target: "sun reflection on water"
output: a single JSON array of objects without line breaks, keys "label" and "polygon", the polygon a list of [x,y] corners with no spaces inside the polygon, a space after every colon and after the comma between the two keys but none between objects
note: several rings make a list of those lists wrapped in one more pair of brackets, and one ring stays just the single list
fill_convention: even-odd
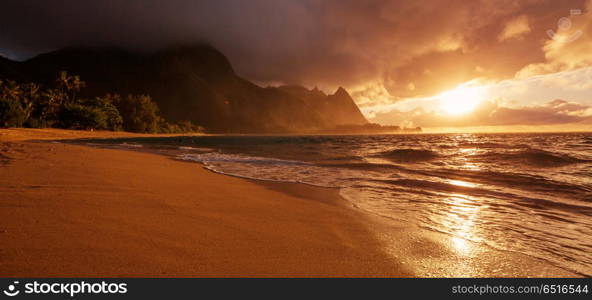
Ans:
[{"label": "sun reflection on water", "polygon": [[452,244],[456,251],[463,254],[467,254],[471,252],[471,246],[468,242],[468,241],[462,238],[456,237],[452,237]]},{"label": "sun reflection on water", "polygon": [[476,184],[473,183],[460,180],[449,180],[448,183],[449,183],[456,186],[466,187],[473,188],[471,187],[476,187]]},{"label": "sun reflection on water", "polygon": [[[446,213],[445,218],[445,224],[448,224],[450,232],[453,236],[451,238],[451,245],[458,254],[464,256],[470,256],[473,251],[473,244],[469,241],[477,241],[478,239],[476,224],[480,214],[481,206],[477,203],[477,199],[468,195],[454,194],[444,199],[449,208]],[[468,186],[475,185],[467,182],[462,182],[457,185]]]}]

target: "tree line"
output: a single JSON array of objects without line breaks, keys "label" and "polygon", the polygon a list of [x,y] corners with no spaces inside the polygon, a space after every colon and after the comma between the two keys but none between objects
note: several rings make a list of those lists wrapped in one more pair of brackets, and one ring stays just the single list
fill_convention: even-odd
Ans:
[{"label": "tree line", "polygon": [[78,96],[79,92],[87,85],[79,76],[72,76],[63,70],[57,78],[54,87],[44,88],[38,83],[25,83],[21,84],[10,80],[4,81],[0,80],[0,127],[61,128],[65,129],[126,131],[144,133],[174,133],[204,131],[201,127],[195,125],[188,121],[173,123],[166,122],[160,115],[158,106],[149,95],[130,95],[108,94],[102,97],[86,98]]}]

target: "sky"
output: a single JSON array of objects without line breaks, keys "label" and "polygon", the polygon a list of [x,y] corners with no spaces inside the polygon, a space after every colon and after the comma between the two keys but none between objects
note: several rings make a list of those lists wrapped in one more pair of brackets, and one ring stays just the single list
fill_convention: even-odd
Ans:
[{"label": "sky", "polygon": [[300,84],[332,92],[340,86],[347,88],[370,121],[393,125],[433,127],[510,126],[539,126],[584,129],[592,124],[592,0],[494,0],[423,0],[413,1],[377,0],[249,0],[186,1],[176,0],[79,1],[67,0],[25,1],[3,0],[0,6],[0,55],[22,60],[43,52],[76,45],[115,46],[144,51],[160,50],[174,44],[206,42],[221,50],[230,60],[238,74],[261,85]]}]

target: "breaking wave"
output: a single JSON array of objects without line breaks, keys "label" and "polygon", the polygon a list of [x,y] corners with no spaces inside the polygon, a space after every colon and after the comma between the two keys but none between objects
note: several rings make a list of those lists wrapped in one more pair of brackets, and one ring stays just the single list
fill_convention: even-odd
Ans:
[{"label": "breaking wave", "polygon": [[537,167],[559,167],[574,164],[591,162],[589,160],[576,158],[566,154],[554,153],[537,149],[528,149],[524,150],[505,152],[499,153],[491,152],[477,156],[486,160],[493,160],[501,162],[508,162],[522,164]]}]

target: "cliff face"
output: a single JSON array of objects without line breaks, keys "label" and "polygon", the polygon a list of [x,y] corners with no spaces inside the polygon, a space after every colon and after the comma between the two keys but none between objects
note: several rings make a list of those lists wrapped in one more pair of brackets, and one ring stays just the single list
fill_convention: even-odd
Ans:
[{"label": "cliff face", "polygon": [[4,60],[0,61],[0,77],[24,81],[33,81],[51,85],[60,70],[64,70],[80,76],[88,84],[84,96],[101,96],[108,92],[120,93],[149,94],[158,104],[164,117],[170,121],[188,120],[217,132],[293,132],[328,129],[339,125],[368,123],[347,92],[341,88],[334,95],[327,95],[317,90],[308,90],[302,87],[260,87],[236,75],[231,65],[224,55],[209,46],[200,45],[189,47],[180,47],[149,55],[141,55],[116,49],[94,48],[75,48],[61,50],[41,55],[21,63]]}]

